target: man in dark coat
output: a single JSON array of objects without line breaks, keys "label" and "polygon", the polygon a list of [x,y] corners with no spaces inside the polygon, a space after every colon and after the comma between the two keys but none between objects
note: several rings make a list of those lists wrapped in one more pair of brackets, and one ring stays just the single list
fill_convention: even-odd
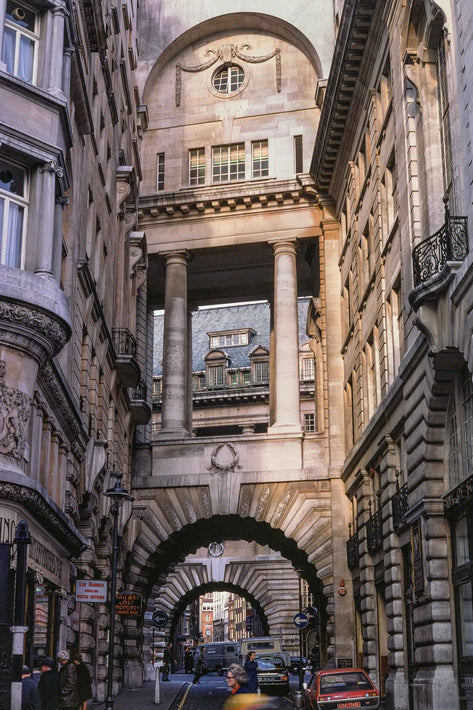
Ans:
[{"label": "man in dark coat", "polygon": [[50,658],[46,658],[42,660],[41,671],[41,677],[38,684],[38,689],[41,700],[41,710],[58,710],[60,697],[60,690],[59,675],[54,661]]},{"label": "man in dark coat", "polygon": [[37,688],[31,676],[31,669],[27,666],[23,666],[22,671],[22,710],[41,710],[40,696]]},{"label": "man in dark coat", "polygon": [[169,673],[172,672],[172,665],[173,661],[172,650],[172,644],[168,643],[164,651],[163,657],[163,661],[164,667],[162,681],[169,681]]},{"label": "man in dark coat", "polygon": [[70,659],[68,651],[63,650],[58,653],[58,660],[61,666],[59,673],[60,687],[60,701],[59,706],[60,710],[79,710],[81,704],[79,697],[79,687],[76,668],[74,663]]},{"label": "man in dark coat", "polygon": [[79,697],[81,704],[81,710],[87,710],[87,700],[93,697],[90,672],[86,664],[82,661],[82,657],[80,653],[76,653],[73,657],[73,660],[76,667],[79,689]]},{"label": "man in dark coat", "polygon": [[199,655],[195,663],[195,673],[192,683],[196,684],[200,682],[200,677],[205,674],[207,669],[204,657],[204,648],[201,648]]}]

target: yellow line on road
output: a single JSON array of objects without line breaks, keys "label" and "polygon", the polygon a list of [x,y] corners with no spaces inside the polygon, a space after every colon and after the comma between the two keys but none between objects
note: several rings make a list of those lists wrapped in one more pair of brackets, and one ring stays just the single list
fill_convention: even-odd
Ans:
[{"label": "yellow line on road", "polygon": [[182,700],[178,707],[178,710],[182,710],[182,708],[183,708],[189,692],[192,686],[192,683],[189,683],[188,687]]}]

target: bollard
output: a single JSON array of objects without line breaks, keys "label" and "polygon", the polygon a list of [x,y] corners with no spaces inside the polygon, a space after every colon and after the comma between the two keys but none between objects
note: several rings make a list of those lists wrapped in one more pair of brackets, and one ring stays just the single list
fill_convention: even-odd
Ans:
[{"label": "bollard", "polygon": [[155,689],[154,704],[161,704],[160,693],[160,669],[159,662],[156,666],[155,685]]},{"label": "bollard", "polygon": [[293,693],[294,707],[297,708],[302,708],[303,706],[303,693],[300,691],[296,691]]}]

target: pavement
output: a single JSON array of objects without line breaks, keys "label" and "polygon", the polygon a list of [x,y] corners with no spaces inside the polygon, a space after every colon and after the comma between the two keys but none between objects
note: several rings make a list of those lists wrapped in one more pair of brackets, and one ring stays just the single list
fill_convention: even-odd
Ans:
[{"label": "pavement", "polygon": [[[170,676],[170,682],[160,682],[161,696],[161,702],[158,706],[154,702],[154,682],[145,682],[142,688],[122,691],[114,699],[114,710],[165,710],[220,710],[229,696],[226,680],[212,673],[202,677],[198,685],[192,685],[193,674],[185,674],[181,671]],[[294,706],[288,698],[278,698],[275,702],[275,707],[288,710]],[[89,704],[90,710],[103,710],[104,702]],[[291,678],[291,690],[297,688],[297,682]]]},{"label": "pavement", "polygon": [[[161,702],[158,706],[154,702],[155,682],[145,682],[141,688],[129,690],[124,690],[114,697],[114,710],[149,710],[153,709],[168,710],[181,689],[192,676],[186,676],[183,674],[173,674],[170,678],[170,682],[160,682],[161,696]],[[96,710],[103,709],[104,702],[89,704],[89,708]]]}]

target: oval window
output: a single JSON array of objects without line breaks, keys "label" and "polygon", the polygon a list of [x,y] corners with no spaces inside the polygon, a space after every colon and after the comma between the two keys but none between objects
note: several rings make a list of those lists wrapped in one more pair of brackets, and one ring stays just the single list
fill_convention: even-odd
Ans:
[{"label": "oval window", "polygon": [[237,65],[231,65],[227,67],[222,67],[216,71],[212,79],[213,88],[220,93],[227,94],[233,93],[239,89],[243,83],[245,76],[243,69]]}]

